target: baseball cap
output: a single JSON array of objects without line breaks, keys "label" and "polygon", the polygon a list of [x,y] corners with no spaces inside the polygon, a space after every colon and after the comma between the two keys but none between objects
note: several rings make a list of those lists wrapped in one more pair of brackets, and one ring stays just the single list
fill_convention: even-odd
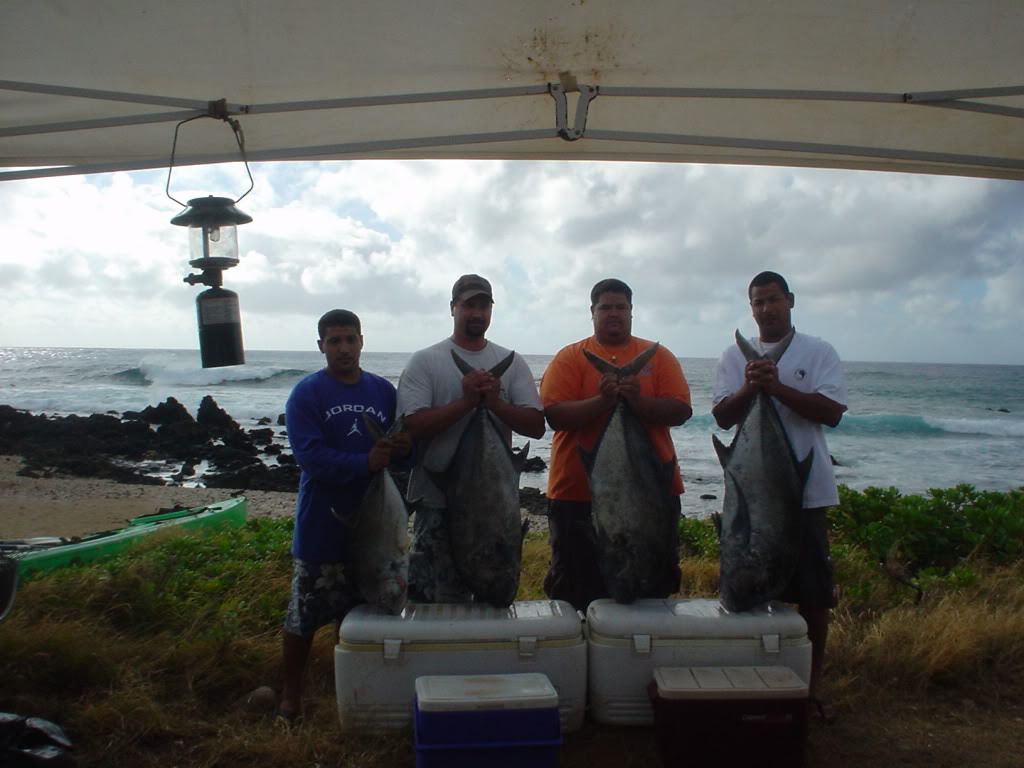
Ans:
[{"label": "baseball cap", "polygon": [[458,303],[474,296],[482,294],[487,296],[493,302],[492,290],[490,283],[485,279],[475,274],[468,274],[460,277],[453,286],[452,293],[452,302]]}]

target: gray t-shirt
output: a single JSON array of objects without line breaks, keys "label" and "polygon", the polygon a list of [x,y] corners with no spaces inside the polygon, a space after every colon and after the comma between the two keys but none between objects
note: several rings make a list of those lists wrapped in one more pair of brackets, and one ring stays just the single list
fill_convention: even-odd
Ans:
[{"label": "gray t-shirt", "polygon": [[[462,374],[451,356],[451,349],[475,369],[490,369],[506,357],[511,351],[490,341],[479,351],[466,350],[446,339],[413,354],[401,376],[398,388],[397,413],[406,416],[427,408],[441,407],[462,397]],[[457,448],[459,439],[472,416],[471,411],[447,430],[420,444],[417,463],[410,476],[408,498],[439,508],[446,507],[445,495],[430,478],[428,472],[442,473],[448,466]],[[534,377],[524,359],[517,354],[511,365],[501,378],[501,399],[513,405],[542,409]]]}]

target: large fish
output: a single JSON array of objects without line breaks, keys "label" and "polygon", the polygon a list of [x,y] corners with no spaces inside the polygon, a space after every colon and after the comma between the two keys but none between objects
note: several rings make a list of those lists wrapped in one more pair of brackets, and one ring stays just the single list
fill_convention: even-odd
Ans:
[{"label": "large fish", "polygon": [[[675,462],[661,460],[657,455],[646,428],[625,400],[620,398],[592,451],[588,453],[580,447],[579,452],[588,475],[592,497],[592,518],[599,546],[600,569],[611,597],[620,603],[630,603],[659,589],[669,563],[679,555],[672,544],[677,540],[674,530],[678,523],[671,486]],[[621,377],[635,375],[652,359],[658,348],[657,343],[620,368],[585,350],[586,358],[602,373],[613,373]]]},{"label": "large fish", "polygon": [[[351,552],[352,564],[362,596],[370,604],[397,616],[402,611],[407,601],[409,536],[408,531],[408,510],[404,499],[387,467],[373,474],[364,494],[358,511],[352,521]],[[370,434],[377,440],[401,430],[401,419],[396,420],[383,436],[377,423],[364,414],[363,421]]]},{"label": "large fish", "polygon": [[[724,471],[725,490],[722,514],[715,519],[720,539],[720,584],[721,602],[729,611],[745,611],[778,597],[792,578],[799,550],[803,492],[813,459],[813,452],[798,462],[770,395],[758,390],[729,447],[724,446],[713,434],[713,443]],[[737,330],[736,341],[747,360],[768,359],[778,362],[794,337],[792,329],[767,355],[760,355]]]},{"label": "large fish", "polygon": [[[476,599],[497,606],[508,606],[515,598],[519,586],[522,542],[525,530],[521,520],[519,497],[519,480],[529,449],[529,442],[518,451],[512,451],[506,431],[487,408],[480,404],[475,410],[459,441],[456,451],[447,470],[435,479],[445,491],[447,499],[447,523],[453,561],[460,578]],[[491,369],[490,374],[500,378],[514,360],[514,351]],[[474,369],[452,349],[452,357],[464,375]]]}]

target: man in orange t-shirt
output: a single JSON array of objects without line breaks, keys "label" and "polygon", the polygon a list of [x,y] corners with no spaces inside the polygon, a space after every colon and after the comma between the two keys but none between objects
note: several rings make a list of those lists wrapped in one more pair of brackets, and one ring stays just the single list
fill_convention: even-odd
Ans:
[{"label": "man in orange t-shirt", "polygon": [[[553,559],[543,587],[550,598],[569,601],[577,610],[585,610],[591,601],[609,595],[599,567],[597,541],[591,517],[591,490],[578,447],[591,452],[620,397],[624,398],[644,424],[660,459],[673,462],[672,492],[678,505],[683,486],[669,428],[683,424],[692,414],[689,388],[678,361],[666,347],[659,347],[653,358],[637,375],[620,378],[614,374],[601,374],[583,355],[584,348],[620,368],[654,343],[631,335],[632,290],[622,280],[608,279],[597,282],[591,293],[591,311],[595,335],[560,350],[546,370],[541,383],[540,394],[546,419],[554,431],[548,485],[550,541]],[[680,574],[677,560],[665,564],[664,584],[644,597],[666,597],[678,590]]]}]

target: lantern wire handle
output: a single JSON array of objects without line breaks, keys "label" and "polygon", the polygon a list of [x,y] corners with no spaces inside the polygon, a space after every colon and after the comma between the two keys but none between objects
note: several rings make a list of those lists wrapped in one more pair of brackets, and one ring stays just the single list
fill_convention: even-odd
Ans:
[{"label": "lantern wire handle", "polygon": [[[244,133],[238,120],[224,116],[218,118],[228,123],[232,129],[250,182],[249,189],[233,202],[238,203],[251,192],[254,187],[254,181],[249,167],[245,149]],[[203,114],[188,118],[178,123],[175,128],[165,190],[167,197],[184,208],[188,206],[173,197],[170,192],[170,182],[173,169],[179,130],[183,124],[196,119],[218,117],[214,114]]]}]

